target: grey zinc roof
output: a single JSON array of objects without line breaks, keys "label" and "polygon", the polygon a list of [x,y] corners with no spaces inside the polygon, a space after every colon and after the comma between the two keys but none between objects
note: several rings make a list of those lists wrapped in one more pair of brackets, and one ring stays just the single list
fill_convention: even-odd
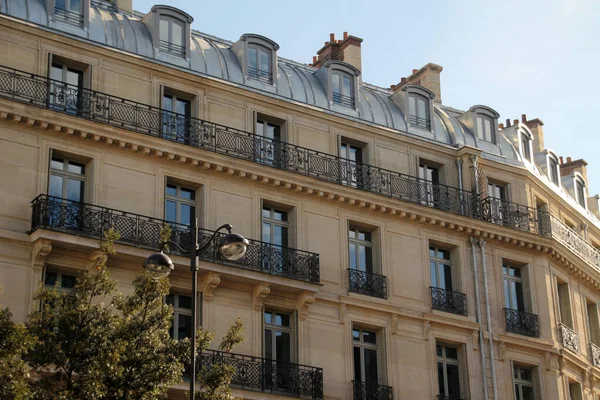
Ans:
[{"label": "grey zinc roof", "polygon": [[142,20],[143,15],[139,13],[124,13],[101,1],[92,0],[88,29],[79,29],[48,18],[45,0],[0,0],[0,13],[31,22],[68,35],[99,43],[117,49],[186,69],[191,72],[210,76],[261,91],[266,94],[318,107],[333,113],[342,114],[360,121],[385,127],[410,135],[456,147],[467,145],[481,148],[495,158],[519,163],[519,157],[514,148],[506,138],[500,137],[498,146],[482,146],[471,131],[458,120],[457,110],[436,104],[433,121],[434,135],[414,128],[407,128],[403,114],[390,97],[392,92],[388,89],[364,83],[360,84],[357,111],[329,104],[325,89],[315,75],[316,68],[279,57],[275,89],[267,88],[252,81],[245,81],[239,60],[231,49],[232,42],[192,30],[191,50],[189,60],[184,60],[173,56],[157,53],[153,46],[150,32]]}]

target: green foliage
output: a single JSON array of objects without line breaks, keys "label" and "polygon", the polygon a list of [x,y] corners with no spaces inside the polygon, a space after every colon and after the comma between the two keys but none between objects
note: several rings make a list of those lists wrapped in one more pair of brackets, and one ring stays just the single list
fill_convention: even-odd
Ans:
[{"label": "green foliage", "polygon": [[7,400],[24,400],[31,399],[33,395],[30,389],[29,382],[29,371],[26,365],[21,359],[21,355],[31,347],[32,343],[31,338],[24,325],[12,322],[12,313],[6,308],[0,310],[0,399]]}]

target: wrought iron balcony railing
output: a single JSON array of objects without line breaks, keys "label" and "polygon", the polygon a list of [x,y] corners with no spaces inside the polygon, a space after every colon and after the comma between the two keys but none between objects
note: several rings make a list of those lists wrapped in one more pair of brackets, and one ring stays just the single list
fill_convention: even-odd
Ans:
[{"label": "wrought iron balcony railing", "polygon": [[552,237],[562,244],[571,251],[599,271],[600,271],[600,252],[576,232],[556,217],[552,216],[550,218]]},{"label": "wrought iron balcony railing", "polygon": [[272,84],[273,82],[273,74],[269,71],[261,70],[257,68],[252,67],[248,67],[248,77],[251,79],[259,81],[268,84]]},{"label": "wrought iron balcony railing", "polygon": [[524,311],[504,308],[506,324],[506,330],[509,332],[531,337],[539,337],[539,331],[538,316],[532,313],[528,313]]},{"label": "wrought iron balcony railing", "polygon": [[[120,234],[119,243],[156,250],[160,248],[161,241],[160,234],[162,228],[168,224],[172,229],[172,240],[185,249],[189,249],[191,245],[190,226],[174,223],[163,220],[131,213],[45,195],[40,195],[32,201],[31,233],[39,228],[69,233],[92,238],[102,238],[104,231],[113,226]],[[214,245],[209,246],[199,257],[204,260],[303,281],[318,284],[320,280],[319,254],[274,245],[249,238],[250,243],[243,258],[235,261],[225,260]],[[208,241],[213,232],[209,230],[199,229],[198,240],[200,246]],[[172,246],[172,253],[179,254],[179,250]]]},{"label": "wrought iron balcony railing", "polygon": [[353,96],[342,95],[342,94],[333,92],[335,93],[332,93],[332,97],[333,103],[341,105],[353,109],[355,106],[355,101]]},{"label": "wrought iron balcony railing", "polygon": [[464,400],[464,399],[460,397],[456,397],[443,395],[437,395],[437,400]]},{"label": "wrought iron balcony railing", "polygon": [[430,287],[432,300],[432,309],[466,316],[467,314],[467,298],[466,294],[435,287]]},{"label": "wrought iron balcony railing", "polygon": [[387,284],[385,276],[367,272],[353,269],[348,269],[349,277],[349,288],[350,292],[386,299],[387,297]]},{"label": "wrought iron balcony railing", "polygon": [[562,345],[566,348],[578,354],[580,350],[580,343],[578,334],[573,330],[564,324],[560,323],[559,325],[561,333]]},{"label": "wrought iron balcony railing", "polygon": [[393,400],[393,392],[392,387],[378,384],[355,381],[352,381],[353,391],[353,400]]},{"label": "wrought iron balcony railing", "polygon": [[549,224],[548,213],[538,209],[492,197],[486,197],[481,202],[481,219],[488,222],[509,227],[523,231],[535,233],[545,236],[551,236],[552,233]]},{"label": "wrought iron balcony railing", "polygon": [[68,10],[60,7],[54,7],[54,17],[56,20],[64,22],[64,23],[78,27],[83,27],[83,21],[84,17],[82,13]]},{"label": "wrought iron balcony railing", "polygon": [[590,352],[592,364],[596,367],[600,367],[600,347],[591,342],[589,343],[590,347]]},{"label": "wrought iron balcony railing", "polygon": [[288,395],[316,400],[323,399],[323,369],[315,367],[257,357],[243,355],[212,350],[206,350],[200,357],[199,363],[202,370],[209,371],[214,365],[235,367],[236,371],[231,382],[231,386],[239,389],[256,390],[269,393]]},{"label": "wrought iron balcony railing", "polygon": [[429,118],[425,118],[419,117],[412,115],[408,115],[408,121],[411,125],[416,126],[423,129],[430,130],[431,127]]}]

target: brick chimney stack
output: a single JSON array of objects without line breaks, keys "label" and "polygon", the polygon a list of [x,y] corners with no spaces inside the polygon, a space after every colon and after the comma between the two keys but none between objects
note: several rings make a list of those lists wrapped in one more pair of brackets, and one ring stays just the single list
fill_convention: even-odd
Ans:
[{"label": "brick chimney stack", "polygon": [[441,88],[440,75],[443,69],[442,66],[433,63],[429,63],[420,69],[413,69],[412,73],[409,77],[401,79],[400,83],[391,86],[390,89],[396,93],[403,85],[410,84],[422,86],[429,90],[435,94],[434,102],[442,104],[441,93]]},{"label": "brick chimney stack", "polygon": [[326,62],[330,60],[344,61],[361,71],[362,67],[361,56],[361,44],[363,39],[350,35],[344,31],[342,40],[336,40],[334,32],[330,34],[330,39],[321,49],[317,51],[317,56],[315,60],[314,56],[312,66],[319,68]]},{"label": "brick chimney stack", "polygon": [[522,114],[521,118],[523,125],[524,123],[533,134],[533,142],[532,144],[534,153],[539,153],[543,151],[545,147],[544,146],[544,142],[543,123],[540,119],[536,118],[528,121],[526,114]]},{"label": "brick chimney stack", "polygon": [[560,166],[560,172],[561,176],[569,176],[576,172],[580,173],[587,183],[587,168],[586,168],[588,164],[585,160],[581,159],[574,160],[573,161],[571,157],[567,157],[565,162],[563,162],[563,157],[560,157],[561,161]]}]

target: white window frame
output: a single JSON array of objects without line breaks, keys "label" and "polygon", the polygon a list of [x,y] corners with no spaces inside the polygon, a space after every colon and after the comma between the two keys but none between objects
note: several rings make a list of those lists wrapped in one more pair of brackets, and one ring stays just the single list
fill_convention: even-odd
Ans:
[{"label": "white window frame", "polygon": [[533,159],[532,138],[531,134],[523,130],[519,130],[519,148],[522,159],[526,160],[531,163]]},{"label": "white window frame", "polygon": [[[168,31],[167,35],[168,37],[167,41],[160,39],[162,32],[159,33],[159,48],[161,52],[169,54],[175,56],[184,58],[186,53],[185,46],[186,48],[186,42],[185,37],[186,27],[185,22],[173,17],[169,16],[161,15],[159,23],[159,29],[163,29],[162,24],[163,20],[167,22],[167,27]],[[181,45],[174,43],[173,28],[174,24],[178,25],[181,29]]]},{"label": "white window frame", "polygon": [[[331,74],[331,86],[332,102],[335,104],[353,109],[357,108],[356,107],[355,90],[355,81],[354,77],[350,74],[344,71],[338,70],[333,70]],[[345,92],[343,82],[346,77],[350,82],[349,94]],[[338,80],[339,93],[335,93],[333,89],[334,85],[333,86],[334,80]]]},{"label": "white window frame", "polygon": [[[523,276],[526,271],[526,269],[520,266],[516,266],[510,263],[503,261],[502,263],[503,273],[502,271],[503,281],[503,286],[505,281],[508,283],[508,288],[509,296],[510,297],[506,298],[506,292],[503,287],[503,291],[505,299],[504,306],[508,302],[509,307],[505,307],[511,310],[528,312],[527,301],[525,297],[526,290],[525,286],[526,282]],[[523,299],[523,309],[519,309],[517,305],[512,304],[513,295],[513,290],[516,290],[516,283],[521,283],[521,296]],[[508,269],[512,268],[520,270],[520,277],[513,276],[504,273],[504,266]]]},{"label": "white window frame", "polygon": [[[248,79],[272,85],[273,83],[273,50],[270,48],[258,43],[249,43],[248,46],[247,60],[248,64]],[[260,67],[260,53],[261,51],[265,52],[269,56],[268,71],[263,71]],[[250,67],[250,50],[255,48],[256,52],[256,67],[257,65],[256,71],[251,72]]]},{"label": "white window frame", "polygon": [[[191,302],[195,301],[192,296],[188,294],[169,293],[173,298],[173,323],[172,321],[173,327],[173,339],[178,340],[184,339],[178,337],[179,327],[179,320],[178,316],[181,315],[189,316],[192,324],[194,323],[192,316],[192,308],[184,308],[179,306],[179,300],[181,296],[189,297]],[[166,302],[166,296],[165,298],[165,304]]]},{"label": "white window frame", "polygon": [[[190,216],[192,219],[197,217],[197,207],[198,209],[197,198],[198,192],[196,188],[193,188],[187,185],[183,185],[176,183],[167,181],[165,185],[165,200],[164,205],[165,221],[167,216],[167,201],[173,201],[176,205],[176,224],[183,224],[181,221],[180,209],[180,205],[185,204],[194,207],[194,214]],[[191,200],[180,197],[180,193],[182,188],[194,192],[194,200]],[[177,194],[174,196],[168,195],[167,188],[168,190],[168,186],[175,186]]]},{"label": "white window frame", "polygon": [[[443,391],[445,396],[449,396],[448,391],[448,380],[447,365],[456,365],[459,373],[458,380],[460,388],[461,396],[465,391],[463,373],[461,359],[461,345],[454,345],[441,341],[436,341],[436,382],[440,382],[437,373],[437,369],[438,363],[442,363],[443,369],[443,374],[444,386]],[[452,348],[456,350],[457,355],[456,359],[446,357],[446,348]],[[439,344],[442,348],[442,356],[437,355],[437,347]],[[438,394],[440,391],[438,386],[438,388]]]},{"label": "white window frame", "polygon": [[[426,130],[431,130],[432,121],[432,117],[430,109],[429,104],[431,100],[426,96],[420,93],[410,92],[408,95],[408,99],[407,118],[415,120],[410,122],[411,126],[414,126]],[[425,102],[425,116],[418,115],[418,108],[416,105],[419,99]],[[410,102],[412,98],[414,98],[415,104],[415,115],[410,114]],[[424,121],[424,124],[420,123],[420,119]]]},{"label": "white window frame", "polygon": [[[53,175],[62,177],[63,183],[61,199],[67,199],[68,184],[67,183],[69,179],[76,180],[82,182],[82,197],[80,202],[85,202],[85,198],[87,178],[86,174],[87,172],[87,165],[86,163],[56,154],[52,154],[50,158],[50,163],[49,167],[50,173],[50,177],[48,183],[48,194],[50,193],[51,177]],[[79,174],[68,171],[68,166],[72,162],[83,167],[83,174]],[[55,159],[61,159],[63,163],[63,170],[56,169],[52,167],[52,162]]]},{"label": "white window frame", "polygon": [[[551,182],[558,187],[562,186],[561,185],[560,172],[560,165],[558,157],[554,154],[549,152],[547,154],[547,163],[548,177]],[[553,170],[555,175],[556,180],[554,180],[553,174]],[[555,164],[554,168],[551,167],[554,162]]]},{"label": "white window frame", "polygon": [[[44,274],[44,287],[48,289],[56,290],[60,292],[66,293],[70,293],[74,288],[66,288],[62,287],[62,281],[64,276],[67,276],[75,278],[75,285],[76,283],[76,278],[77,278],[76,274],[66,273],[52,268],[50,269],[45,269]],[[46,277],[48,273],[54,273],[57,275],[56,282],[60,283],[58,286],[46,284]]]},{"label": "white window frame", "polygon": [[[573,179],[575,199],[578,204],[585,209],[587,209],[586,184],[582,176],[576,173]],[[579,189],[581,186],[581,194]]]},{"label": "white window frame", "polygon": [[[353,365],[354,363],[354,347],[358,347],[360,350],[360,361],[361,379],[360,383],[366,383],[366,369],[364,363],[365,359],[364,352],[365,349],[374,350],[376,353],[378,373],[377,376],[377,384],[381,384],[385,377],[384,371],[382,369],[382,349],[380,346],[381,337],[384,336],[376,329],[366,328],[353,324],[351,333],[352,337],[352,349]],[[376,344],[364,342],[362,333],[365,331],[374,334]],[[355,330],[359,331],[359,339],[358,341],[354,339],[354,332]],[[352,371],[354,371],[353,367]]]},{"label": "white window frame", "polygon": [[[512,373],[514,385],[513,384],[515,398],[523,399],[523,395],[522,388],[525,387],[530,387],[533,389],[534,397],[537,396],[535,383],[534,380],[534,375],[536,372],[536,368],[525,367],[518,365],[513,365],[513,369]],[[531,381],[521,379],[521,369],[529,370],[531,377]],[[515,370],[519,371],[516,378],[515,376]]]},{"label": "white window frame", "polygon": [[[356,246],[355,255],[356,270],[372,274],[380,274],[376,261],[375,246],[374,246],[376,231],[375,229],[364,228],[353,223],[349,223],[347,232],[349,245],[348,250],[349,263],[348,267],[352,270],[350,259],[351,257],[350,246]],[[371,249],[371,272],[366,271],[367,266],[365,266],[365,271],[360,270],[360,260],[359,249],[361,245]],[[360,231],[367,232],[372,236],[370,241],[358,239],[358,235]],[[355,238],[350,238],[350,233],[351,231],[355,233]]]},{"label": "white window frame", "polygon": [[[433,287],[444,290],[453,292],[457,291],[454,278],[454,268],[452,262],[452,250],[447,248],[430,243],[428,249],[429,252],[433,247],[435,255],[433,257],[429,254],[429,261],[435,263],[436,279],[438,283],[438,286],[433,286],[433,280],[430,276],[431,283]],[[440,269],[444,269],[444,265],[449,265],[450,269],[450,279],[452,287],[448,288],[439,286],[440,280]],[[439,258],[437,256],[439,250],[445,251],[449,253],[449,259]]]},{"label": "white window frame", "polygon": [[[293,312],[289,312],[265,307],[262,313],[263,328],[262,329],[262,355],[266,358],[265,330],[270,330],[272,333],[272,345],[271,354],[276,355],[276,332],[279,331],[289,333],[290,337],[290,363],[295,363],[297,355],[296,352],[296,327],[295,320],[296,314]],[[274,322],[277,314],[286,314],[289,318],[289,325],[288,327],[276,325]],[[268,325],[265,321],[265,313],[272,313],[272,323]],[[272,360],[276,362],[276,359]]]}]

